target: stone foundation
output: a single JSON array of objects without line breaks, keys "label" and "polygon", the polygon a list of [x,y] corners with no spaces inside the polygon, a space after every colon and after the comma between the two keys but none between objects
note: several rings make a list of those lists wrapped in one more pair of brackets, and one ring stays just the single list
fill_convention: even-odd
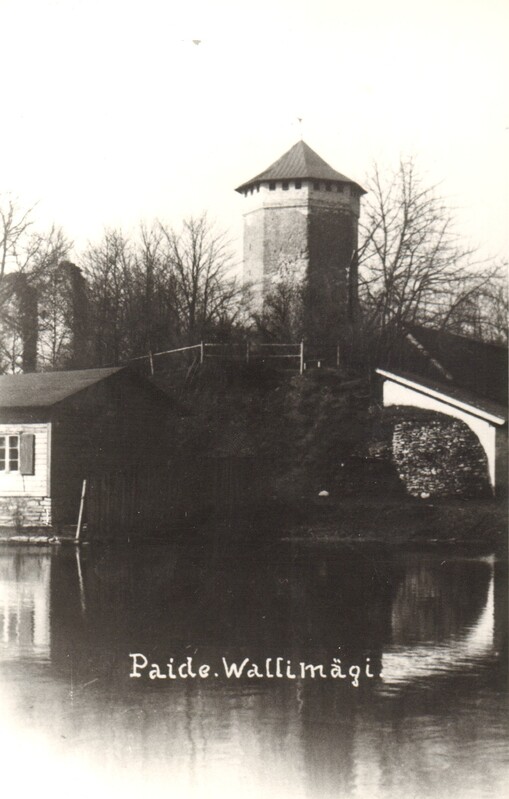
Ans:
[{"label": "stone foundation", "polygon": [[355,452],[355,456],[386,466],[409,495],[424,499],[436,497],[450,497],[479,498],[491,496],[493,492],[490,484],[487,457],[479,439],[463,421],[438,412],[412,407],[400,406],[387,408],[380,413],[373,408],[371,434],[369,440]]},{"label": "stone foundation", "polygon": [[487,459],[479,440],[463,422],[438,415],[426,421],[419,419],[395,422],[392,437],[392,459],[399,476],[410,495],[423,498],[453,496],[487,496],[490,492]]},{"label": "stone foundation", "polygon": [[0,526],[5,527],[9,527],[17,529],[31,527],[51,527],[51,499],[47,497],[19,496],[12,496],[10,497],[0,497]]}]

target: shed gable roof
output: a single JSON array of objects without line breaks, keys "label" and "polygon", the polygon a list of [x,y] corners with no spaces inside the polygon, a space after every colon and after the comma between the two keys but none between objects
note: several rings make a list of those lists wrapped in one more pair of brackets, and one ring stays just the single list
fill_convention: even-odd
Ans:
[{"label": "shed gable roof", "polygon": [[236,191],[240,192],[254,183],[264,181],[282,179],[319,179],[344,182],[354,185],[364,194],[364,189],[353,181],[335,170],[316,153],[311,147],[301,140],[294,145],[287,152],[261,173],[239,186]]},{"label": "shed gable roof", "polygon": [[0,408],[16,408],[49,407],[83,390],[96,383],[122,371],[123,367],[113,367],[84,370],[64,371],[0,376]]}]

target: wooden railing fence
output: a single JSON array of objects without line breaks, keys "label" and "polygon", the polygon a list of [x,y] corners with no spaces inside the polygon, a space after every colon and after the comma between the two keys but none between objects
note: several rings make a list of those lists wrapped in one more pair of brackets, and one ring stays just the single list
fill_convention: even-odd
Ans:
[{"label": "wooden railing fence", "polygon": [[244,344],[229,343],[229,344],[205,342],[175,349],[156,352],[130,359],[129,363],[148,361],[152,376],[155,371],[155,359],[164,356],[179,355],[185,353],[192,354],[202,364],[206,359],[215,358],[239,361],[249,363],[256,360],[267,360],[276,361],[280,364],[286,362],[294,361],[297,369],[301,375],[305,368],[305,346],[304,341],[297,343],[264,343],[252,342],[248,341]]}]

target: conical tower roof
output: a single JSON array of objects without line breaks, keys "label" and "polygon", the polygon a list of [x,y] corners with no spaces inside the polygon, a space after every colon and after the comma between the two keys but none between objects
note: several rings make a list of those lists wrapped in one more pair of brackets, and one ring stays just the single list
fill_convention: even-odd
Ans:
[{"label": "conical tower roof", "polygon": [[235,190],[241,192],[258,182],[271,180],[304,179],[319,179],[329,181],[338,181],[356,186],[362,194],[367,193],[360,185],[335,170],[326,162],[310,147],[302,139],[264,171],[241,185]]}]

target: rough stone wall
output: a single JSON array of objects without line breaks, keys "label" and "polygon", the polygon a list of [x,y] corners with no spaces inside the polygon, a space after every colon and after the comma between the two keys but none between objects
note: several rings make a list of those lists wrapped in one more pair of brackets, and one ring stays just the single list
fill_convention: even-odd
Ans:
[{"label": "rough stone wall", "polygon": [[269,293],[273,284],[280,279],[287,279],[301,281],[306,273],[308,258],[307,227],[307,210],[303,208],[293,208],[274,208],[266,209],[265,213],[263,258],[264,262],[264,282],[263,286],[264,296]]},{"label": "rough stone wall", "polygon": [[394,424],[392,438],[392,458],[401,479],[410,495],[423,498],[446,496],[487,496],[490,491],[488,478],[487,459],[478,439],[463,422],[436,414],[430,414],[430,418],[405,419]]},{"label": "rough stone wall", "polygon": [[258,309],[262,302],[263,296],[263,269],[264,233],[264,209],[260,208],[245,215],[244,220],[244,229],[243,246],[244,250],[243,261],[243,280],[244,286],[248,288],[251,294],[254,306]]},{"label": "rough stone wall", "polygon": [[17,496],[0,497],[0,526],[11,527],[15,528],[51,526],[51,500],[49,497]]},{"label": "rough stone wall", "polygon": [[67,273],[70,291],[71,331],[71,349],[69,361],[67,368],[78,369],[85,368],[90,365],[88,356],[89,340],[89,322],[90,312],[86,281],[80,268],[69,262],[65,261],[61,264],[61,268]]},{"label": "rough stone wall", "polygon": [[341,343],[351,343],[353,327],[358,316],[358,271],[356,257],[358,234],[359,197],[345,186],[340,193],[334,185],[327,192],[322,180],[320,189],[315,189],[313,181],[304,181],[299,189],[295,188],[295,181],[288,181],[287,190],[283,190],[281,182],[277,181],[273,192],[263,183],[257,191],[251,191],[246,199],[248,209],[244,216],[244,283],[250,287],[254,306],[259,310],[265,298],[274,291],[278,283],[297,283],[304,287],[304,334],[309,343],[320,346]]},{"label": "rough stone wall", "polygon": [[38,301],[36,289],[28,283],[27,275],[19,273],[16,277],[16,289],[19,305],[19,326],[23,345],[22,356],[22,369],[24,373],[36,371],[37,361],[38,329]]},{"label": "rough stone wall", "polygon": [[244,218],[244,283],[250,288],[255,306],[260,307],[264,297],[270,293],[276,283],[282,280],[294,280],[301,281],[307,272],[308,255],[307,234],[307,203],[301,200],[299,205],[266,205],[246,214]]},{"label": "rough stone wall", "polygon": [[352,303],[357,297],[356,286],[350,291],[350,281],[357,281],[354,258],[357,244],[357,219],[347,209],[312,203],[309,207],[272,207],[251,213],[246,219],[245,236],[245,280],[254,284],[254,293],[267,297],[280,280],[303,284],[305,310],[304,327],[307,340],[317,345],[348,341],[352,322]]},{"label": "rough stone wall", "polygon": [[357,249],[357,218],[341,208],[322,207],[312,204],[310,208],[308,227],[309,257],[309,267],[306,302],[306,328],[308,336],[312,341],[321,344],[335,343],[339,340],[344,344],[349,338],[350,323],[349,282],[350,268]]}]

